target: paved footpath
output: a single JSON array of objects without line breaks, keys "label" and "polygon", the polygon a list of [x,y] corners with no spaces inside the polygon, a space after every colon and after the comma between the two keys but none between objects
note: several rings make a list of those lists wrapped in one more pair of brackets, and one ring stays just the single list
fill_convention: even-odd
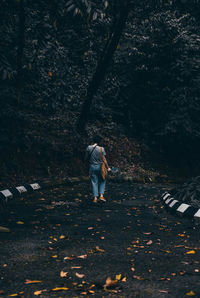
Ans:
[{"label": "paved footpath", "polygon": [[170,190],[171,185],[139,184],[123,183],[119,184],[109,183],[106,203],[92,203],[88,194],[88,184],[82,183],[76,186],[56,188],[42,191],[14,200],[8,211],[0,214],[0,225],[10,228],[10,233],[0,233],[0,297],[142,297],[176,297],[180,298],[189,296],[200,297],[200,249],[199,224],[184,218],[179,218],[168,213],[160,203],[160,199],[154,195]]}]

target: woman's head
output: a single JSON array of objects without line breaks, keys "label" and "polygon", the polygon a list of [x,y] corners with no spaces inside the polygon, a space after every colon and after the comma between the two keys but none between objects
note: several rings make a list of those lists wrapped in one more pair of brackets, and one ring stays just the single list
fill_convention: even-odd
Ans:
[{"label": "woman's head", "polygon": [[98,135],[97,135],[93,137],[93,143],[101,144],[100,143],[102,142],[102,137]]}]

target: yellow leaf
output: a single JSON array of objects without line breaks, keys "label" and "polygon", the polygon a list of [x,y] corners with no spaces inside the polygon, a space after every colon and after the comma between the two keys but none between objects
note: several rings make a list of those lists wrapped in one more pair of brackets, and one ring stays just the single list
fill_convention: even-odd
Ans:
[{"label": "yellow leaf", "polygon": [[23,221],[19,221],[18,220],[17,224],[21,225],[25,223]]},{"label": "yellow leaf", "polygon": [[64,290],[65,291],[69,290],[69,288],[63,287],[57,287],[51,290],[54,291],[60,291]]},{"label": "yellow leaf", "polygon": [[122,280],[122,282],[126,282],[127,280],[127,278],[125,276]]},{"label": "yellow leaf", "polygon": [[195,254],[195,251],[193,250],[186,252],[186,254]]},{"label": "yellow leaf", "polygon": [[9,295],[8,296],[14,297],[18,296],[18,294],[11,294]]},{"label": "yellow leaf", "polygon": [[32,280],[26,279],[25,284],[39,283],[43,282],[42,281],[38,280]]},{"label": "yellow leaf", "polygon": [[40,291],[36,291],[35,290],[34,295],[37,296],[42,294],[42,290],[38,290]]},{"label": "yellow leaf", "polygon": [[52,258],[57,258],[58,256],[57,255],[53,255]]},{"label": "yellow leaf", "polygon": [[186,292],[186,296],[195,296],[196,295],[195,292],[191,291],[187,293]]},{"label": "yellow leaf", "polygon": [[119,280],[117,281],[121,280],[122,275],[121,274],[117,274],[119,275],[116,275],[116,280]]},{"label": "yellow leaf", "polygon": [[61,271],[60,273],[60,277],[62,277],[62,278],[67,276],[68,272]]},{"label": "yellow leaf", "polygon": [[62,235],[61,234],[60,239],[64,239],[65,237],[66,236]]}]

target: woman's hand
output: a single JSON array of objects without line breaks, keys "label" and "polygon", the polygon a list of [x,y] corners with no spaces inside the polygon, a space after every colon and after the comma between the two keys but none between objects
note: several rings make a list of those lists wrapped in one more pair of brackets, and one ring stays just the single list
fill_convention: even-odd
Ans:
[{"label": "woman's hand", "polygon": [[109,173],[111,170],[111,168],[109,166],[107,170]]}]

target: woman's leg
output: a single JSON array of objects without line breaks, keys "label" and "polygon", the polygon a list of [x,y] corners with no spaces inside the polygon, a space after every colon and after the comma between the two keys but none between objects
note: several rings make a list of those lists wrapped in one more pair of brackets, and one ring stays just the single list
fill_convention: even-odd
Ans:
[{"label": "woman's leg", "polygon": [[90,169],[90,175],[92,187],[93,196],[96,200],[99,194],[98,191],[98,176],[95,170],[95,167],[91,166]]},{"label": "woman's leg", "polygon": [[105,180],[101,179],[100,180],[100,185],[99,189],[100,197],[103,197],[104,195],[106,183],[106,178]]}]

